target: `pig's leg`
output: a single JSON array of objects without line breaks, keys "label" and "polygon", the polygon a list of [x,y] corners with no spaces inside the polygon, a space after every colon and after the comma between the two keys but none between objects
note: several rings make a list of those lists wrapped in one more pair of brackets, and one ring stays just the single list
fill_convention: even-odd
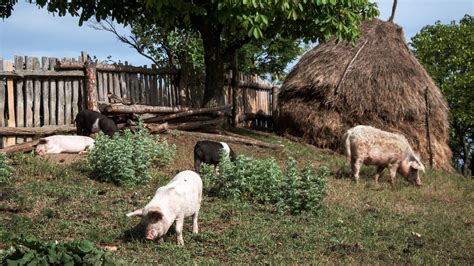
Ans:
[{"label": "pig's leg", "polygon": [[195,158],[194,166],[196,173],[200,174],[200,170],[201,162],[198,158]]},{"label": "pig's leg", "polygon": [[184,241],[182,233],[183,229],[184,220],[184,216],[182,217],[177,217],[175,221],[175,229],[177,236],[177,245],[184,245]]},{"label": "pig's leg", "polygon": [[352,173],[356,183],[358,183],[359,179],[359,172],[362,164],[362,160],[353,158],[351,161]]},{"label": "pig's leg", "polygon": [[193,234],[198,234],[198,220],[199,210],[199,206],[197,210],[194,214],[193,217],[193,225],[192,230]]},{"label": "pig's leg", "polygon": [[390,165],[388,166],[389,172],[391,185],[393,186],[395,183],[396,174],[398,165]]},{"label": "pig's leg", "polygon": [[378,166],[376,172],[375,177],[375,181],[377,184],[381,173],[384,169],[384,167],[380,166]]}]

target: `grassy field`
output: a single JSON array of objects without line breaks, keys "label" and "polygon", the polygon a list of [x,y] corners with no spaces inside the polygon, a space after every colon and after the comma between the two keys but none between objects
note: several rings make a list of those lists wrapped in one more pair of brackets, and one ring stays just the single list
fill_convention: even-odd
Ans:
[{"label": "grassy field", "polygon": [[[400,264],[474,264],[474,180],[431,170],[422,175],[423,187],[417,188],[399,177],[394,188],[389,185],[386,174],[377,186],[371,177],[373,169],[364,167],[361,182],[357,185],[349,179],[349,167],[342,156],[289,141],[280,137],[255,135],[259,140],[285,144],[285,151],[278,151],[242,145],[231,145],[237,152],[258,158],[275,156],[281,164],[285,164],[286,156],[290,155],[301,161],[310,160],[317,165],[329,165],[334,175],[328,180],[328,195],[325,199],[323,208],[318,215],[302,215],[294,216],[278,214],[271,206],[257,205],[205,197],[202,205],[200,219],[200,234],[193,236],[191,232],[191,219],[185,221],[185,247],[175,246],[175,232],[169,232],[163,243],[147,241],[133,228],[139,220],[127,218],[126,213],[146,204],[158,186],[164,185],[178,170],[191,169],[193,164],[192,150],[194,144],[199,138],[173,134],[168,136],[168,141],[177,145],[178,149],[177,155],[170,165],[153,171],[153,178],[145,187],[125,188],[94,180],[94,174],[89,172],[81,157],[55,157],[41,158],[28,155],[17,155],[12,158],[16,171],[13,181],[0,187],[0,244],[8,247],[12,238],[24,234],[47,240],[70,240],[76,238],[91,240],[98,245],[111,245],[119,247],[113,254],[115,258],[131,264],[178,263],[332,263],[377,264],[381,263]],[[253,135],[247,130],[238,133]]]}]

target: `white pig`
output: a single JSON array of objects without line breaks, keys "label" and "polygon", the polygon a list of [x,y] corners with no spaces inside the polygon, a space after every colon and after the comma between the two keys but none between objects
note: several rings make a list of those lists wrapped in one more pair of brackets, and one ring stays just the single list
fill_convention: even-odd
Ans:
[{"label": "white pig", "polygon": [[55,135],[44,138],[41,138],[38,145],[36,147],[36,151],[38,155],[50,154],[61,153],[82,153],[89,149],[93,148],[94,144],[94,139],[85,136],[65,135]]},{"label": "white pig", "polygon": [[141,224],[145,226],[146,230],[146,240],[152,240],[163,237],[168,230],[175,221],[175,229],[177,236],[177,245],[184,245],[182,233],[184,220],[186,217],[193,216],[193,222],[192,233],[198,234],[198,218],[202,196],[202,181],[199,175],[195,172],[187,170],[177,174],[168,184],[158,189],[152,199],[144,208],[136,210],[127,214],[128,217],[137,216],[142,217]]}]

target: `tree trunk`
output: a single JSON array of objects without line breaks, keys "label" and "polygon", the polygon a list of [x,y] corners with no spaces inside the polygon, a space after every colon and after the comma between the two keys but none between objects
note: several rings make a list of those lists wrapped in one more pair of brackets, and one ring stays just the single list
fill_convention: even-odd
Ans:
[{"label": "tree trunk", "polygon": [[239,79],[238,58],[238,50],[234,50],[232,54],[232,82],[231,80],[232,86],[232,101],[233,105],[232,112],[232,124],[233,128],[238,126],[239,116],[239,109],[238,96],[240,95],[239,84]]},{"label": "tree trunk", "polygon": [[474,152],[472,152],[471,155],[470,159],[471,157],[470,171],[471,169],[471,177],[474,177],[474,163],[472,163],[473,158],[474,156]]},{"label": "tree trunk", "polygon": [[205,72],[206,76],[205,81],[205,89],[204,93],[203,106],[209,107],[220,106],[224,105],[224,74],[223,59],[220,36],[221,34],[221,30],[216,29],[208,23],[203,23],[200,31],[203,41],[205,68]]}]

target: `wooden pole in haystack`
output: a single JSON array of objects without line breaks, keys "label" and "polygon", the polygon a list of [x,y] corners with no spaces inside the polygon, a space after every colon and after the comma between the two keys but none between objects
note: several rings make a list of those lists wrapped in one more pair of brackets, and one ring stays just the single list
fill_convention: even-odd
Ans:
[{"label": "wooden pole in haystack", "polygon": [[429,164],[432,169],[433,165],[433,157],[431,141],[431,135],[429,123],[429,119],[431,108],[428,98],[428,87],[426,87],[425,94],[426,111],[425,120],[427,136],[428,145],[429,163]]},{"label": "wooden pole in haystack", "polygon": [[389,22],[393,22],[394,17],[397,4],[397,0],[394,0],[394,3],[393,3],[391,15],[388,21]]}]

